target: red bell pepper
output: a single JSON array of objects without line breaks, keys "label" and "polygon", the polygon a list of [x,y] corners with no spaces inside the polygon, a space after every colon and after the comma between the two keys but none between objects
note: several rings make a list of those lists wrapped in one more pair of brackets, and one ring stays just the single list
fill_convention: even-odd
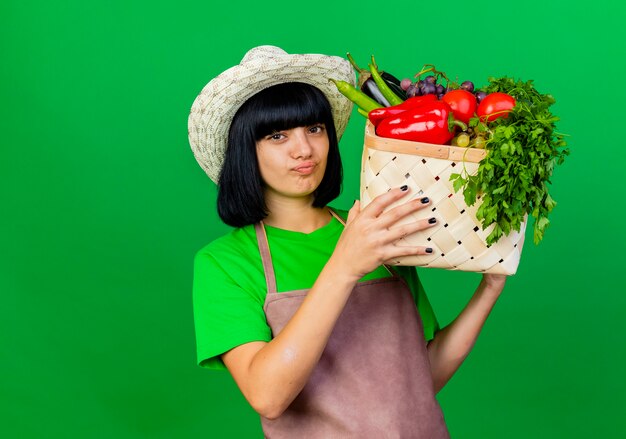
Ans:
[{"label": "red bell pepper", "polygon": [[436,144],[444,144],[452,139],[454,132],[452,125],[457,123],[451,115],[451,108],[446,102],[434,100],[434,102],[426,103],[397,115],[382,120],[376,128],[376,132],[377,136],[420,142]]},{"label": "red bell pepper", "polygon": [[379,108],[371,110],[368,114],[368,118],[376,127],[383,120],[388,117],[395,116],[408,110],[414,108],[416,108],[424,104],[437,101],[437,97],[433,94],[428,94],[430,95],[417,96],[409,98],[402,103],[394,106]]}]

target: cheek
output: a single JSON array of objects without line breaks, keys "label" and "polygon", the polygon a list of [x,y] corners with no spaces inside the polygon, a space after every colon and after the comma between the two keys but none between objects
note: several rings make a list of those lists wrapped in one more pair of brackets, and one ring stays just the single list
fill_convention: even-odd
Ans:
[{"label": "cheek", "polygon": [[322,161],[326,164],[328,160],[329,150],[329,146],[330,145],[326,144],[324,150],[323,148],[322,157],[323,157]]},{"label": "cheek", "polygon": [[268,184],[275,184],[276,182],[284,179],[285,160],[277,155],[269,154],[265,153],[265,154],[257,154],[257,160],[261,179]]},{"label": "cheek", "polygon": [[285,160],[277,155],[266,155],[259,158],[260,165],[268,169],[276,170],[284,166]]}]

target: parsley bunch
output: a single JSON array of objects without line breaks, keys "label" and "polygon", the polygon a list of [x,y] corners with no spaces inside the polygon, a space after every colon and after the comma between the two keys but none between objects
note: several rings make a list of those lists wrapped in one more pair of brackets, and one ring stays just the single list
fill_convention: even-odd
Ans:
[{"label": "parsley bunch", "polygon": [[474,132],[485,137],[488,154],[480,163],[476,175],[470,175],[466,172],[450,175],[455,191],[462,189],[466,203],[472,206],[479,197],[483,201],[476,214],[484,229],[495,223],[495,227],[485,240],[489,246],[513,230],[518,231],[527,213],[535,218],[534,229],[534,243],[539,244],[550,222],[547,216],[557,204],[549,194],[548,186],[555,165],[563,163],[565,156],[569,154],[563,134],[555,131],[555,123],[560,119],[551,113],[549,107],[556,102],[552,95],[539,93],[533,86],[533,81],[521,82],[507,77],[499,78],[492,77],[483,89],[486,93],[499,92],[507,93],[516,99],[516,105],[507,118],[501,118],[483,124],[477,117],[470,120],[470,126]]}]

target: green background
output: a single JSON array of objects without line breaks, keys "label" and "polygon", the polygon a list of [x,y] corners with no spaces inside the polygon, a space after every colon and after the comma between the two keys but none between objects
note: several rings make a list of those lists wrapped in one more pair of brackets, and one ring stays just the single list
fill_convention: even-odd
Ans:
[{"label": "green background", "polygon": [[[559,130],[568,134],[572,154],[554,174],[552,194],[559,203],[543,243],[536,248],[528,237],[518,274],[510,280],[470,357],[439,396],[453,438],[624,438],[626,403],[625,284],[623,274],[624,227],[623,136],[625,6],[608,0],[564,5],[546,1],[465,3],[458,1],[398,4],[394,9],[388,2],[287,2],[129,1],[7,1],[0,4],[0,223],[0,436],[10,438],[136,438],[261,437],[260,424],[227,373],[205,371],[196,366],[191,304],[192,262],[198,248],[227,231],[215,213],[215,187],[196,164],[187,141],[187,116],[193,99],[210,78],[240,61],[247,49],[259,44],[275,44],[292,53],[323,53],[344,56],[348,50],[364,65],[373,52],[380,66],[400,77],[415,74],[424,63],[432,63],[452,76],[483,84],[489,75],[533,79],[538,89],[556,96],[555,114],[560,116]],[[449,323],[467,301],[480,275],[431,269],[420,272],[441,324]],[[344,193],[335,205],[347,208],[358,195],[358,177],[363,119],[355,112],[341,144],[346,174]]]}]

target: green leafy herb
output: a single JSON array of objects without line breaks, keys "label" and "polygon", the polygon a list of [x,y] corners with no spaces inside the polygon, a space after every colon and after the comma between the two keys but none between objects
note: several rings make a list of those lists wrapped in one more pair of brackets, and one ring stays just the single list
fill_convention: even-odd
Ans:
[{"label": "green leafy herb", "polygon": [[552,95],[539,93],[533,86],[533,81],[523,82],[504,77],[500,78],[489,78],[489,85],[482,90],[488,93],[497,92],[507,93],[516,99],[516,105],[507,118],[501,118],[485,123],[476,118],[470,119],[470,126],[476,132],[487,133],[485,148],[490,152],[480,163],[476,175],[470,175],[466,172],[450,175],[455,191],[463,190],[466,203],[471,206],[480,198],[482,203],[476,214],[484,229],[495,223],[495,227],[486,239],[487,244],[493,244],[512,230],[518,231],[527,213],[534,217],[534,243],[539,244],[550,222],[547,217],[557,203],[549,196],[548,186],[555,165],[563,164],[565,156],[569,154],[563,134],[556,132],[555,123],[560,119],[551,113],[549,107],[556,102]]}]

